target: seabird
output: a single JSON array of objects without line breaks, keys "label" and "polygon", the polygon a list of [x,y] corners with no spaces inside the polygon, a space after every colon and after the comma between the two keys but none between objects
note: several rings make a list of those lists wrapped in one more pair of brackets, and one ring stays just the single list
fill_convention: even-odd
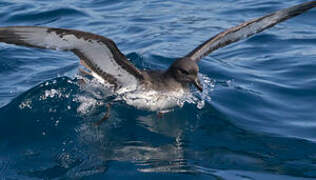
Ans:
[{"label": "seabird", "polygon": [[[80,63],[90,71],[89,73],[101,81],[113,85],[115,94],[123,94],[127,103],[141,108],[153,111],[161,111],[175,105],[165,100],[162,96],[174,97],[180,97],[189,91],[189,86],[193,85],[200,91],[204,90],[198,76],[199,69],[197,62],[202,58],[215,50],[260,32],[290,18],[294,17],[316,6],[316,1],[311,1],[277,11],[273,13],[251,20],[226,30],[207,40],[185,56],[174,61],[169,68],[163,71],[157,70],[141,70],[136,68],[120,51],[111,39],[98,35],[86,32],[76,30],[56,28],[32,26],[20,26],[0,27],[0,42],[38,48],[71,51],[80,58]],[[145,94],[150,98],[138,98]],[[133,102],[127,100],[135,98]]]}]

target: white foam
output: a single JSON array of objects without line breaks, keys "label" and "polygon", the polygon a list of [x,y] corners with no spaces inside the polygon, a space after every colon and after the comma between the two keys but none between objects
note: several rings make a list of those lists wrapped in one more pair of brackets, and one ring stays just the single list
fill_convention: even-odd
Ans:
[{"label": "white foam", "polygon": [[97,100],[91,97],[83,96],[78,96],[77,100],[81,103],[80,104],[78,108],[77,107],[77,112],[83,114],[87,114],[92,109],[94,109],[97,104]]},{"label": "white foam", "polygon": [[49,98],[53,98],[56,97],[60,98],[63,97],[67,98],[71,95],[67,93],[64,93],[66,94],[62,93],[62,90],[58,89],[51,89],[49,90],[45,90],[44,94],[42,94],[39,98],[39,100],[45,100]]},{"label": "white foam", "polygon": [[29,99],[25,99],[27,100],[22,101],[20,105],[19,106],[20,109],[26,109],[24,108],[32,109],[32,105],[31,107],[32,101]]}]

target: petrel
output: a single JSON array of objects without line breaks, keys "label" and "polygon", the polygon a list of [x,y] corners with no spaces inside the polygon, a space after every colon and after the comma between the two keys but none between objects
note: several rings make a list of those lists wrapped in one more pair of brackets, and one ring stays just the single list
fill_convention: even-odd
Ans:
[{"label": "petrel", "polygon": [[296,16],[316,6],[316,1],[310,1],[288,8],[248,21],[224,31],[207,40],[192,51],[183,57],[175,60],[166,70],[141,70],[135,67],[120,51],[116,45],[111,39],[98,35],[92,33],[69,29],[56,28],[32,26],[20,26],[0,27],[0,42],[38,48],[68,51],[72,52],[80,58],[80,63],[86,67],[90,74],[102,82],[113,85],[114,93],[122,95],[128,104],[141,108],[153,111],[161,111],[173,107],[177,103],[171,103],[173,97],[180,98],[189,91],[190,85],[194,85],[200,91],[204,90],[198,77],[199,69],[197,63],[202,58],[215,50],[248,37],[262,31],[288,19]]}]

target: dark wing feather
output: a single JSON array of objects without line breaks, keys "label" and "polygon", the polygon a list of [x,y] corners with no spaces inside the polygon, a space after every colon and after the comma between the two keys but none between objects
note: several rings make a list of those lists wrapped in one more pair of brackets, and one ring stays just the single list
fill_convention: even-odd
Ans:
[{"label": "dark wing feather", "polygon": [[136,87],[138,81],[143,79],[142,73],[132,64],[127,59],[119,50],[113,41],[105,37],[86,32],[66,29],[26,26],[13,26],[11,27],[0,27],[0,42],[31,47],[52,49],[56,50],[71,51],[78,56],[89,69],[98,76],[117,87]]},{"label": "dark wing feather", "polygon": [[202,58],[210,53],[215,50],[228,45],[232,43],[248,37],[255,34],[260,32],[275,25],[292,17],[294,17],[316,6],[316,1],[311,1],[309,2],[303,3],[292,7],[280,10],[262,17],[243,23],[239,25],[226,30],[226,31],[220,33],[211,38],[199,46],[187,55],[185,57],[194,61],[198,61]]}]

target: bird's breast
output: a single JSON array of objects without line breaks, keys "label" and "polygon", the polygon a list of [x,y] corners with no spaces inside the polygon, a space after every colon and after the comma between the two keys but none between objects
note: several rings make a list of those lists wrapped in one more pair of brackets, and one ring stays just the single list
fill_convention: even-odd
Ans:
[{"label": "bird's breast", "polygon": [[139,109],[142,109],[152,111],[162,111],[166,110],[171,109],[178,106],[182,107],[184,102],[183,98],[188,92],[182,89],[178,91],[167,92],[163,92],[152,90],[143,91],[143,90],[127,93],[121,96],[124,101],[129,105],[133,106]]}]

